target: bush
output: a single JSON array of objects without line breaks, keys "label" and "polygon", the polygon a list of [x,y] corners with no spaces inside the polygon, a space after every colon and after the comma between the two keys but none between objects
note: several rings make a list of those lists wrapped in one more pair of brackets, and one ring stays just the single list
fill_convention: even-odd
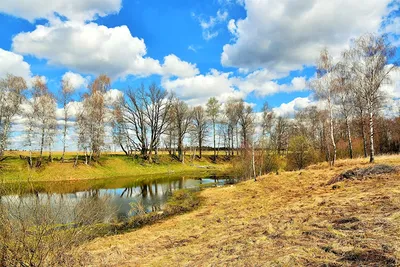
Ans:
[{"label": "bush", "polygon": [[77,247],[82,243],[91,238],[96,236],[98,229],[96,224],[105,221],[110,217],[107,199],[91,198],[86,199],[78,203],[72,210],[65,207],[76,204],[71,203],[66,199],[61,198],[55,201],[45,197],[38,195],[35,199],[30,198],[11,196],[2,196],[0,206],[0,266],[71,266],[83,264],[83,258],[77,255]]}]

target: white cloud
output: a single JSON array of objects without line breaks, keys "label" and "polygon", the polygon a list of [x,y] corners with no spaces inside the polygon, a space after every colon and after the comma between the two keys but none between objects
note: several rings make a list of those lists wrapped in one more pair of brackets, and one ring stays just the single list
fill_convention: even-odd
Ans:
[{"label": "white cloud", "polygon": [[313,105],[317,104],[316,103],[312,101],[310,96],[308,97],[299,97],[287,103],[283,103],[278,107],[273,108],[273,112],[278,116],[287,117],[293,117],[296,112],[309,106]]},{"label": "white cloud", "polygon": [[219,32],[219,30],[214,30],[217,25],[222,23],[227,20],[228,16],[228,12],[224,11],[218,10],[216,16],[211,16],[206,19],[205,20],[203,16],[197,16],[193,13],[192,12],[192,17],[196,18],[199,22],[200,25],[202,29],[202,33],[203,37],[205,40],[209,40],[214,38],[218,36]]},{"label": "white cloud", "polygon": [[232,80],[233,84],[239,88],[242,91],[247,94],[254,92],[259,96],[264,97],[262,96],[272,95],[276,93],[284,92],[288,92],[301,91],[306,89],[306,81],[304,77],[294,77],[290,84],[279,84],[271,79],[277,79],[280,75],[276,73],[269,71],[265,69],[261,69],[251,73],[245,77],[233,77]]},{"label": "white cloud", "polygon": [[223,52],[221,56],[221,61],[224,66],[232,66],[253,69],[263,67],[271,70],[286,71],[300,69],[305,65],[313,64],[322,48],[326,45],[333,55],[338,55],[341,50],[347,46],[349,39],[366,32],[373,32],[379,29],[382,17],[388,13],[387,5],[392,0],[366,0],[362,2],[354,0],[345,1],[315,0],[296,1],[286,0],[271,0],[267,1],[255,0],[246,0],[244,5],[248,15],[244,20],[230,21],[228,27],[236,38],[232,44],[226,44],[223,48]]},{"label": "white cloud", "polygon": [[224,101],[230,96],[245,97],[242,93],[235,90],[232,83],[229,78],[231,73],[223,73],[213,69],[207,74],[203,74],[191,77],[179,78],[174,80],[164,79],[163,78],[162,85],[166,90],[171,91],[175,93],[180,97],[185,100],[192,105],[203,104],[207,101],[209,97],[213,96],[217,97],[220,101]]},{"label": "white cloud", "polygon": [[9,51],[4,50],[0,48],[0,78],[4,77],[8,74],[10,74],[23,77],[26,81],[30,80],[31,74],[30,65],[26,62],[24,60],[22,56]]},{"label": "white cloud", "polygon": [[123,92],[117,89],[110,89],[104,94],[105,102],[107,105],[111,105],[117,101],[118,101],[123,98],[124,94]]},{"label": "white cloud", "polygon": [[200,73],[195,64],[191,64],[187,62],[181,60],[175,55],[172,54],[165,57],[164,58],[163,70],[163,74],[167,76],[189,77],[191,77],[196,75]]},{"label": "white cloud", "polygon": [[53,24],[47,25],[38,25],[34,31],[20,33],[13,38],[13,50],[24,55],[32,55],[38,58],[47,59],[49,64],[58,65],[63,66],[82,73],[97,75],[105,73],[113,78],[123,78],[128,75],[147,76],[154,74],[185,77],[199,73],[195,64],[191,64],[181,60],[174,55],[169,55],[164,58],[165,61],[162,67],[159,61],[149,57],[145,57],[147,52],[144,40],[132,36],[128,27],[124,25],[119,27],[111,28],[93,23],[84,24],[86,23],[66,21],[66,22],[57,21]]},{"label": "white cloud", "polygon": [[56,14],[63,16],[71,20],[86,21],[95,19],[98,16],[102,17],[110,14],[119,12],[121,8],[121,0],[89,0],[84,1],[80,0],[2,0],[0,3],[0,12],[8,13],[14,16],[26,19],[32,22],[36,19],[40,18],[53,19]]},{"label": "white cloud", "polygon": [[79,74],[68,71],[70,72],[66,72],[62,77],[62,80],[65,81],[69,81],[70,84],[74,90],[82,88],[87,87],[90,77],[83,77]]},{"label": "white cloud", "polygon": [[[394,70],[389,74],[390,78],[390,82],[382,86],[382,89],[385,93],[385,95],[391,98],[400,98],[400,70]],[[387,66],[390,67],[391,65]]]}]

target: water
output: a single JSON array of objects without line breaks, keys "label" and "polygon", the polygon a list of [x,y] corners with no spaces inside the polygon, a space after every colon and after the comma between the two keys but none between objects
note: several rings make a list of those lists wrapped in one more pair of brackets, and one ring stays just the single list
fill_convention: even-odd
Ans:
[{"label": "water", "polygon": [[[143,208],[147,212],[162,210],[172,192],[181,189],[191,189],[196,190],[204,187],[215,186],[220,186],[233,181],[228,176],[203,175],[203,177],[188,176],[180,177],[165,177],[157,179],[146,179],[145,181],[137,182],[131,178],[110,179],[85,181],[46,182],[40,183],[9,185],[8,190],[0,199],[1,203],[14,209],[24,207],[27,209],[35,203],[45,203],[53,208],[56,213],[66,213],[62,217],[61,223],[65,223],[73,220],[71,215],[75,212],[77,205],[81,205],[82,201],[89,199],[102,201],[102,211],[108,209],[107,213],[115,212],[116,218],[120,221],[135,215],[138,206]],[[107,200],[107,208],[105,207],[104,200]]]}]

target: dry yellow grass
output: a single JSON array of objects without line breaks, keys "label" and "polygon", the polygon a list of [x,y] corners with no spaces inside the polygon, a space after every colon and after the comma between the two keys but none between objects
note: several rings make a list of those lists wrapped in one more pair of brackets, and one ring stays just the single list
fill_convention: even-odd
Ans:
[{"label": "dry yellow grass", "polygon": [[[207,189],[200,193],[204,203],[197,210],[162,221],[125,234],[99,238],[85,245],[82,249],[93,266],[208,266],[212,265],[251,266],[344,266],[363,264],[370,264],[374,266],[390,265],[400,258],[400,174],[384,175],[361,181],[350,181],[340,182],[336,190],[325,184],[331,177],[351,168],[367,166],[366,159],[339,160],[334,168],[329,168],[325,163],[313,166],[301,171],[267,175],[261,178],[257,182],[249,181],[226,187]],[[385,156],[376,158],[377,163],[400,165],[400,156]]]}]

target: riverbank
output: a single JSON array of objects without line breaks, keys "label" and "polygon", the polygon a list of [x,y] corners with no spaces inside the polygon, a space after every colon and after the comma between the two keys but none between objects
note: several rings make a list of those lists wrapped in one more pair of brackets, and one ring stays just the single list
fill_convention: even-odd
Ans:
[{"label": "riverbank", "polygon": [[[199,208],[188,213],[170,218],[125,234],[99,238],[83,246],[82,250],[93,266],[159,266],[160,264],[173,266],[208,265],[247,265],[250,261],[252,265],[302,266],[341,265],[366,265],[395,266],[400,258],[400,238],[397,234],[400,230],[400,173],[379,175],[362,180],[348,180],[329,185],[328,181],[339,174],[350,169],[370,166],[366,158],[352,160],[338,160],[334,168],[330,168],[327,163],[310,166],[304,170],[277,174],[270,174],[259,178],[257,182],[249,181],[226,187],[207,189],[200,192],[201,203]],[[400,156],[378,156],[375,162],[396,166],[400,165]]]},{"label": "riverbank", "polygon": [[157,179],[163,176],[170,175],[184,175],[194,173],[198,174],[205,173],[228,173],[232,163],[228,160],[218,160],[217,163],[213,163],[210,156],[203,156],[201,159],[188,156],[185,157],[185,163],[182,163],[172,156],[165,154],[159,156],[157,163],[149,163],[139,158],[128,157],[120,154],[111,154],[103,155],[98,162],[89,165],[83,164],[81,159],[79,165],[74,168],[74,156],[72,153],[68,154],[64,162],[59,161],[60,155],[55,152],[53,162],[44,161],[40,167],[31,169],[28,167],[26,159],[20,158],[26,156],[23,152],[8,152],[5,157],[0,163],[0,181],[4,183],[35,182],[77,181],[86,180],[104,179],[129,177],[133,181],[141,181],[151,179]]}]

